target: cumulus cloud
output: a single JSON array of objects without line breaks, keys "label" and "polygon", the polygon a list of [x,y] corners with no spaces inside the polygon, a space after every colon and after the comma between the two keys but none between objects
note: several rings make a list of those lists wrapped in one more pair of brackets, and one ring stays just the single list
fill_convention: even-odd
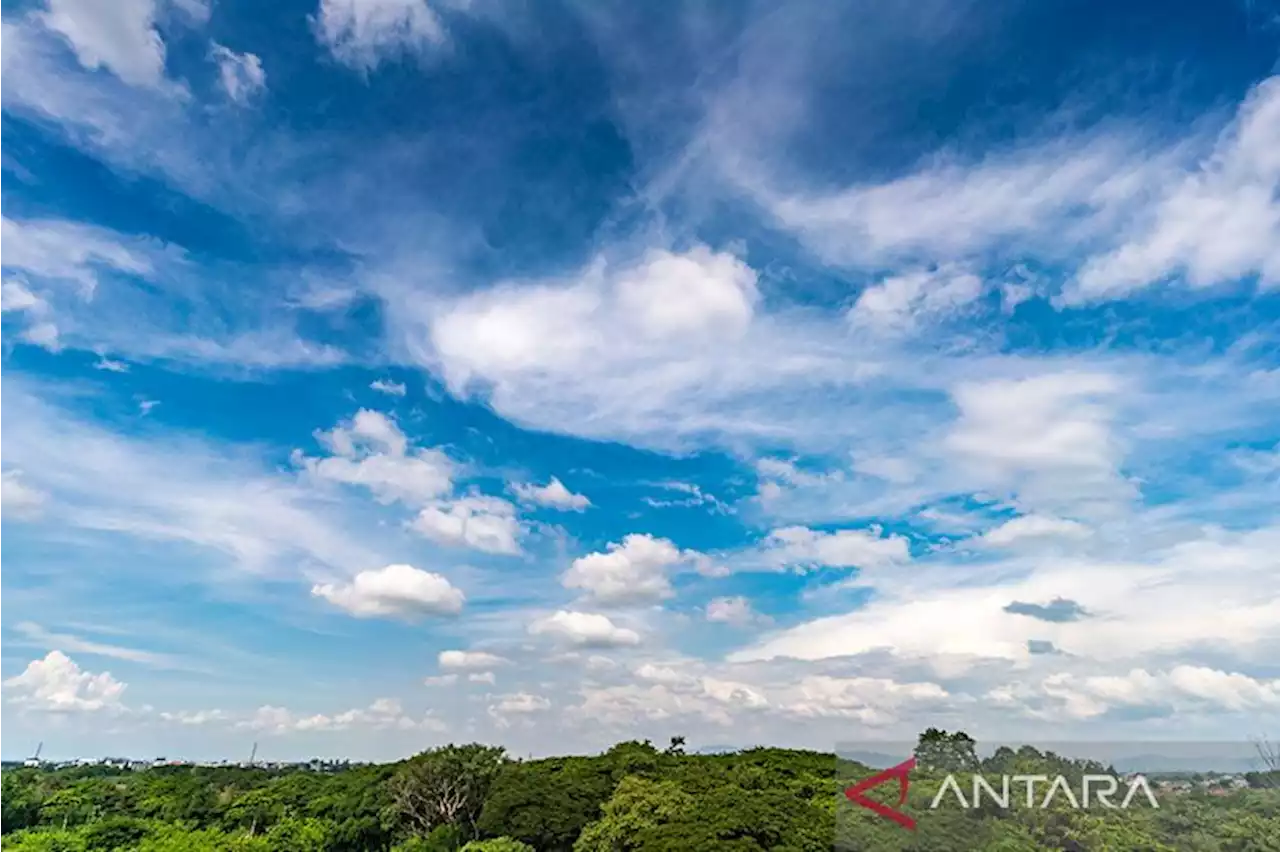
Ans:
[{"label": "cumulus cloud", "polygon": [[237,726],[276,735],[312,732],[329,732],[349,730],[355,728],[377,729],[418,730],[441,732],[446,728],[440,720],[429,715],[417,718],[406,713],[397,699],[381,698],[362,708],[355,708],[332,715],[322,714],[302,715],[281,706],[262,706],[249,718],[240,722]]},{"label": "cumulus cloud", "polygon": [[220,83],[228,98],[235,103],[245,103],[266,89],[266,75],[259,57],[251,53],[238,53],[222,45],[215,43],[211,47],[211,56],[218,66]]},{"label": "cumulus cloud", "polygon": [[661,346],[682,340],[733,337],[742,334],[754,315],[757,296],[755,272],[735,257],[700,247],[682,255],[654,250],[636,264],[617,268],[599,262],[578,280],[560,284],[508,286],[472,295],[448,307],[432,320],[431,337],[444,362],[448,383],[463,390],[472,378],[501,378],[509,374],[570,370],[597,359],[615,363],[629,354],[619,344],[629,338],[659,357]]},{"label": "cumulus cloud", "polygon": [[440,17],[426,0],[320,0],[318,12],[312,20],[317,40],[328,49],[338,61],[360,71],[369,71],[382,62],[404,56],[420,55],[428,50],[437,49],[446,42],[447,36]]},{"label": "cumulus cloud", "polygon": [[932,270],[907,272],[884,279],[864,289],[848,314],[849,321],[858,329],[880,332],[909,331],[925,321],[950,319],[982,296],[984,289],[981,279],[967,270],[948,266]]},{"label": "cumulus cloud", "polygon": [[410,449],[408,440],[395,421],[383,413],[361,408],[352,419],[317,437],[333,454],[317,459],[296,452],[294,459],[308,474],[319,479],[367,488],[379,500],[385,502],[401,501],[420,505],[446,495],[452,490],[456,464],[440,449]]},{"label": "cumulus cloud", "polygon": [[30,661],[22,673],[3,681],[7,691],[6,700],[15,705],[27,709],[49,712],[85,712],[120,711],[124,709],[121,699],[127,685],[117,680],[108,671],[96,674],[82,670],[78,665],[61,651],[52,650],[44,658]]},{"label": "cumulus cloud", "polygon": [[749,624],[763,617],[753,609],[752,605],[744,596],[716,598],[708,602],[705,608],[706,619],[711,622],[727,623],[740,626]]},{"label": "cumulus cloud", "polygon": [[980,538],[983,543],[996,547],[1008,547],[1031,541],[1056,540],[1078,540],[1088,538],[1091,534],[1089,527],[1077,521],[1040,515],[1023,515],[1006,521],[984,533]]},{"label": "cumulus cloud", "polygon": [[756,273],[736,256],[698,246],[681,254],[657,249],[634,259],[597,261],[569,278],[534,282],[506,282],[489,289],[430,304],[415,300],[411,292],[390,291],[388,296],[397,306],[392,322],[421,363],[441,372],[449,389],[459,397],[481,393],[498,412],[518,423],[594,437],[625,438],[677,446],[693,435],[728,429],[770,428],[756,419],[712,411],[721,403],[769,388],[813,382],[852,372],[845,345],[793,323],[759,315]]},{"label": "cumulus cloud", "polygon": [[890,725],[908,712],[924,712],[947,706],[954,697],[941,685],[927,681],[901,681],[890,678],[865,676],[847,677],[819,674],[797,674],[794,670],[750,672],[740,667],[724,671],[710,669],[706,663],[689,660],[673,660],[666,663],[643,663],[634,670],[636,682],[586,686],[580,691],[582,702],[567,709],[572,718],[590,719],[609,726],[630,728],[645,721],[698,720],[718,726],[746,725],[766,719],[790,724],[798,720],[849,719],[868,725]]},{"label": "cumulus cloud", "polygon": [[630,534],[620,543],[610,543],[605,551],[589,554],[575,560],[561,579],[566,588],[581,590],[596,603],[608,606],[628,605],[658,602],[674,595],[667,573],[672,567],[702,555],[689,552],[683,552],[670,541],[645,534]]},{"label": "cumulus cloud", "polygon": [[62,36],[72,48],[80,64],[87,69],[105,68],[127,84],[160,89],[164,85],[165,45],[155,27],[158,0],[125,0],[107,5],[90,0],[47,0],[47,6],[35,16],[44,26]]},{"label": "cumulus cloud", "polygon": [[369,386],[372,390],[392,396],[404,397],[408,390],[405,384],[386,379],[379,379],[372,382]]},{"label": "cumulus cloud", "polygon": [[785,695],[785,708],[787,712],[802,717],[830,717],[849,718],[868,725],[885,724],[894,720],[897,712],[911,705],[944,702],[949,696],[947,691],[937,683],[925,682],[900,683],[886,678],[858,677],[838,677],[815,675],[803,678],[797,686]]},{"label": "cumulus cloud", "polygon": [[777,567],[798,566],[825,566],[829,567],[874,569],[910,561],[909,544],[903,536],[885,535],[879,527],[826,532],[799,526],[792,526],[772,530],[762,544],[761,551],[769,563]]},{"label": "cumulus cloud", "polygon": [[522,530],[513,505],[500,498],[476,495],[450,501],[443,501],[422,509],[410,526],[425,537],[440,544],[469,547],[483,552],[512,555],[521,552],[518,540]]},{"label": "cumulus cloud", "polygon": [[486,670],[509,662],[504,658],[488,652],[479,651],[448,650],[438,653],[438,665],[443,670]]},{"label": "cumulus cloud", "polygon": [[590,500],[584,495],[571,492],[557,477],[552,477],[546,485],[540,486],[530,483],[518,483],[512,487],[520,500],[536,505],[562,510],[583,511],[591,505]]},{"label": "cumulus cloud", "polygon": [[561,610],[535,621],[529,627],[530,634],[536,636],[545,635],[577,646],[598,648],[634,646],[640,644],[640,636],[636,631],[615,625],[608,617],[602,614]]},{"label": "cumulus cloud", "polygon": [[359,618],[382,617],[411,618],[426,615],[454,615],[461,611],[466,596],[441,575],[421,570],[407,564],[393,564],[380,569],[362,571],[347,583],[326,583],[313,586],[312,594]]},{"label": "cumulus cloud", "polygon": [[186,726],[197,727],[227,722],[231,716],[218,708],[209,710],[191,711],[177,711],[173,712],[163,711],[159,713],[160,718],[164,721]]},{"label": "cumulus cloud", "polygon": [[[1029,640],[1048,642],[1064,653],[1087,659],[1099,666],[1156,654],[1175,654],[1210,648],[1222,653],[1257,654],[1280,640],[1280,594],[1268,580],[1280,530],[1268,528],[1232,534],[1221,530],[1158,548],[1147,547],[1135,558],[1027,554],[984,565],[970,565],[961,583],[952,565],[938,564],[892,586],[877,586],[877,599],[851,613],[817,618],[769,636],[728,656],[732,662],[788,658],[818,660],[887,650],[900,659],[971,666],[977,660],[1027,661]],[[1090,618],[1072,617],[1083,612],[1094,615]]]},{"label": "cumulus cloud", "polygon": [[1097,372],[1061,372],[1016,379],[998,379],[963,383],[952,390],[960,415],[944,439],[944,449],[964,471],[973,488],[1014,496],[1023,504],[1049,509],[1074,507],[1082,511],[1110,510],[1117,501],[1127,501],[1136,493],[1119,468],[1126,449],[1113,429],[1118,396],[1125,386],[1116,376]]},{"label": "cumulus cloud", "polygon": [[491,711],[502,715],[513,714],[524,714],[540,712],[548,709],[552,706],[550,701],[545,697],[523,692],[502,696],[501,701],[490,707]]},{"label": "cumulus cloud", "polygon": [[545,712],[551,708],[552,702],[543,696],[526,692],[518,692],[500,696],[495,703],[489,705],[488,712],[498,728],[509,728],[515,720],[522,720],[521,725],[530,723],[528,717]]},{"label": "cumulus cloud", "polygon": [[1179,665],[1167,670],[1132,669],[1121,674],[1081,675],[1070,672],[1055,673],[1034,684],[1005,685],[994,688],[987,697],[997,703],[1016,707],[1036,718],[1057,718],[1092,719],[1116,710],[1141,709],[1183,713],[1204,712],[1268,713],[1280,710],[1280,679],[1269,680],[1203,666]]}]

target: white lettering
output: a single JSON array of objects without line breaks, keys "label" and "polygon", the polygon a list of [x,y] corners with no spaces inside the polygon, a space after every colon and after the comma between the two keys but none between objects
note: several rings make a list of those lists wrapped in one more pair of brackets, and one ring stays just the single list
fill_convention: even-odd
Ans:
[{"label": "white lettering", "polygon": [[1041,805],[1041,809],[1047,809],[1056,791],[1060,789],[1064,792],[1070,802],[1073,809],[1080,809],[1079,803],[1067,782],[1065,777],[1059,775],[1055,779],[1049,789]]},{"label": "white lettering", "polygon": [[956,781],[954,775],[948,774],[938,792],[930,804],[930,809],[936,809],[940,803],[948,789],[953,791],[960,804],[961,808],[968,808],[969,804],[966,800],[960,787]]},{"label": "white lettering", "polygon": [[1130,782],[1130,786],[1126,795],[1121,804],[1121,808],[1127,808],[1138,789],[1142,789],[1149,803],[1152,808],[1159,808],[1159,804],[1149,786],[1145,776],[1139,775]]},{"label": "white lettering", "polygon": [[1012,781],[1016,782],[1025,782],[1026,786],[1026,805],[1028,808],[1035,807],[1034,794],[1034,786],[1037,781],[1048,781],[1048,775],[1017,775],[1012,777]]},{"label": "white lettering", "polygon": [[1104,807],[1113,809],[1117,806],[1110,801],[1110,797],[1116,793],[1118,786],[1118,781],[1114,776],[1106,775],[1085,775],[1083,779],[1083,807],[1087,809],[1090,805],[1090,788],[1091,782],[1101,782],[1107,785],[1107,790],[1098,790],[1096,794],[1097,799]]},{"label": "white lettering", "polygon": [[1002,776],[1002,789],[999,794],[992,787],[984,776],[976,773],[973,777],[973,807],[978,807],[981,799],[981,794],[983,790],[1002,808],[1009,809],[1010,793],[1009,776]]}]

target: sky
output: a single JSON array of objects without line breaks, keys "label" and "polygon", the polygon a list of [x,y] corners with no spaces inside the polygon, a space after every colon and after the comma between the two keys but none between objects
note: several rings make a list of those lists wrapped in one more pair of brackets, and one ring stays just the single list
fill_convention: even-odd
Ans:
[{"label": "sky", "polygon": [[341,757],[387,761],[447,742],[499,742],[517,755],[597,751],[619,740],[687,736],[690,748],[908,740],[929,725],[993,740],[1236,740],[1280,733],[1280,8],[1274,0],[672,3],[481,0],[132,0],[7,2],[3,18],[3,753],[214,759]]}]

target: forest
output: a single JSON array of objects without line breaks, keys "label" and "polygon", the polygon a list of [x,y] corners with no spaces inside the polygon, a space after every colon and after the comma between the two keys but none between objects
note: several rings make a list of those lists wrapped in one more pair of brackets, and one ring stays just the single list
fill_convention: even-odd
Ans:
[{"label": "forest", "polygon": [[1280,852],[1280,772],[1253,772],[1237,790],[1160,791],[1158,804],[1103,810],[1075,807],[1063,796],[1035,808],[982,802],[973,808],[930,809],[949,773],[1061,775],[1073,784],[1089,773],[1115,772],[1099,763],[1070,759],[1026,747],[979,758],[972,738],[930,728],[917,741],[909,791],[900,803],[898,784],[881,785],[865,795],[916,818],[910,830],[849,798],[849,786],[880,771],[827,753],[762,747],[716,754],[687,754],[681,736],[662,748],[647,742],[622,742],[600,755],[513,760],[500,748],[476,744],[440,746],[394,764],[360,765],[334,772],[236,767],[161,767],[135,771],[90,767],[50,770],[16,767],[3,772],[3,848],[15,852],[79,852],[125,850],[144,852],[684,852],[691,850],[802,852],[822,850],[903,850],[1013,852],[1036,850],[1144,852]]}]

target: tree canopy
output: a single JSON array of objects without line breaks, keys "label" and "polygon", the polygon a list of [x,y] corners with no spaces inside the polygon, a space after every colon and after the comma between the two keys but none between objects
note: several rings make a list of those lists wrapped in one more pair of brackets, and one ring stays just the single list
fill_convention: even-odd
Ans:
[{"label": "tree canopy", "polygon": [[[1001,749],[983,760],[967,734],[930,729],[919,737],[905,810],[919,818],[910,832],[843,795],[852,780],[874,776],[877,770],[821,752],[763,748],[716,754],[687,754],[684,737],[674,736],[661,750],[648,742],[622,742],[600,755],[511,760],[501,749],[475,744],[431,749],[399,763],[320,772],[303,769],[172,767],[135,771],[88,768],[45,770],[16,767],[3,771],[3,848],[20,852],[268,852],[688,852],[805,852],[836,849],[1019,852],[1035,850],[1145,850],[1151,852],[1280,852],[1280,794],[1267,767],[1248,776],[1250,786],[1196,788],[1174,795],[1161,794],[1160,807],[1108,812],[1076,809],[1059,800],[1044,808],[1002,807],[989,802],[967,809],[929,810],[948,773],[978,773],[998,787],[1000,774],[1060,775],[1077,785],[1086,774],[1115,774],[1102,763],[1067,758],[1028,747]],[[898,806],[896,783],[867,792],[878,801]]]}]

